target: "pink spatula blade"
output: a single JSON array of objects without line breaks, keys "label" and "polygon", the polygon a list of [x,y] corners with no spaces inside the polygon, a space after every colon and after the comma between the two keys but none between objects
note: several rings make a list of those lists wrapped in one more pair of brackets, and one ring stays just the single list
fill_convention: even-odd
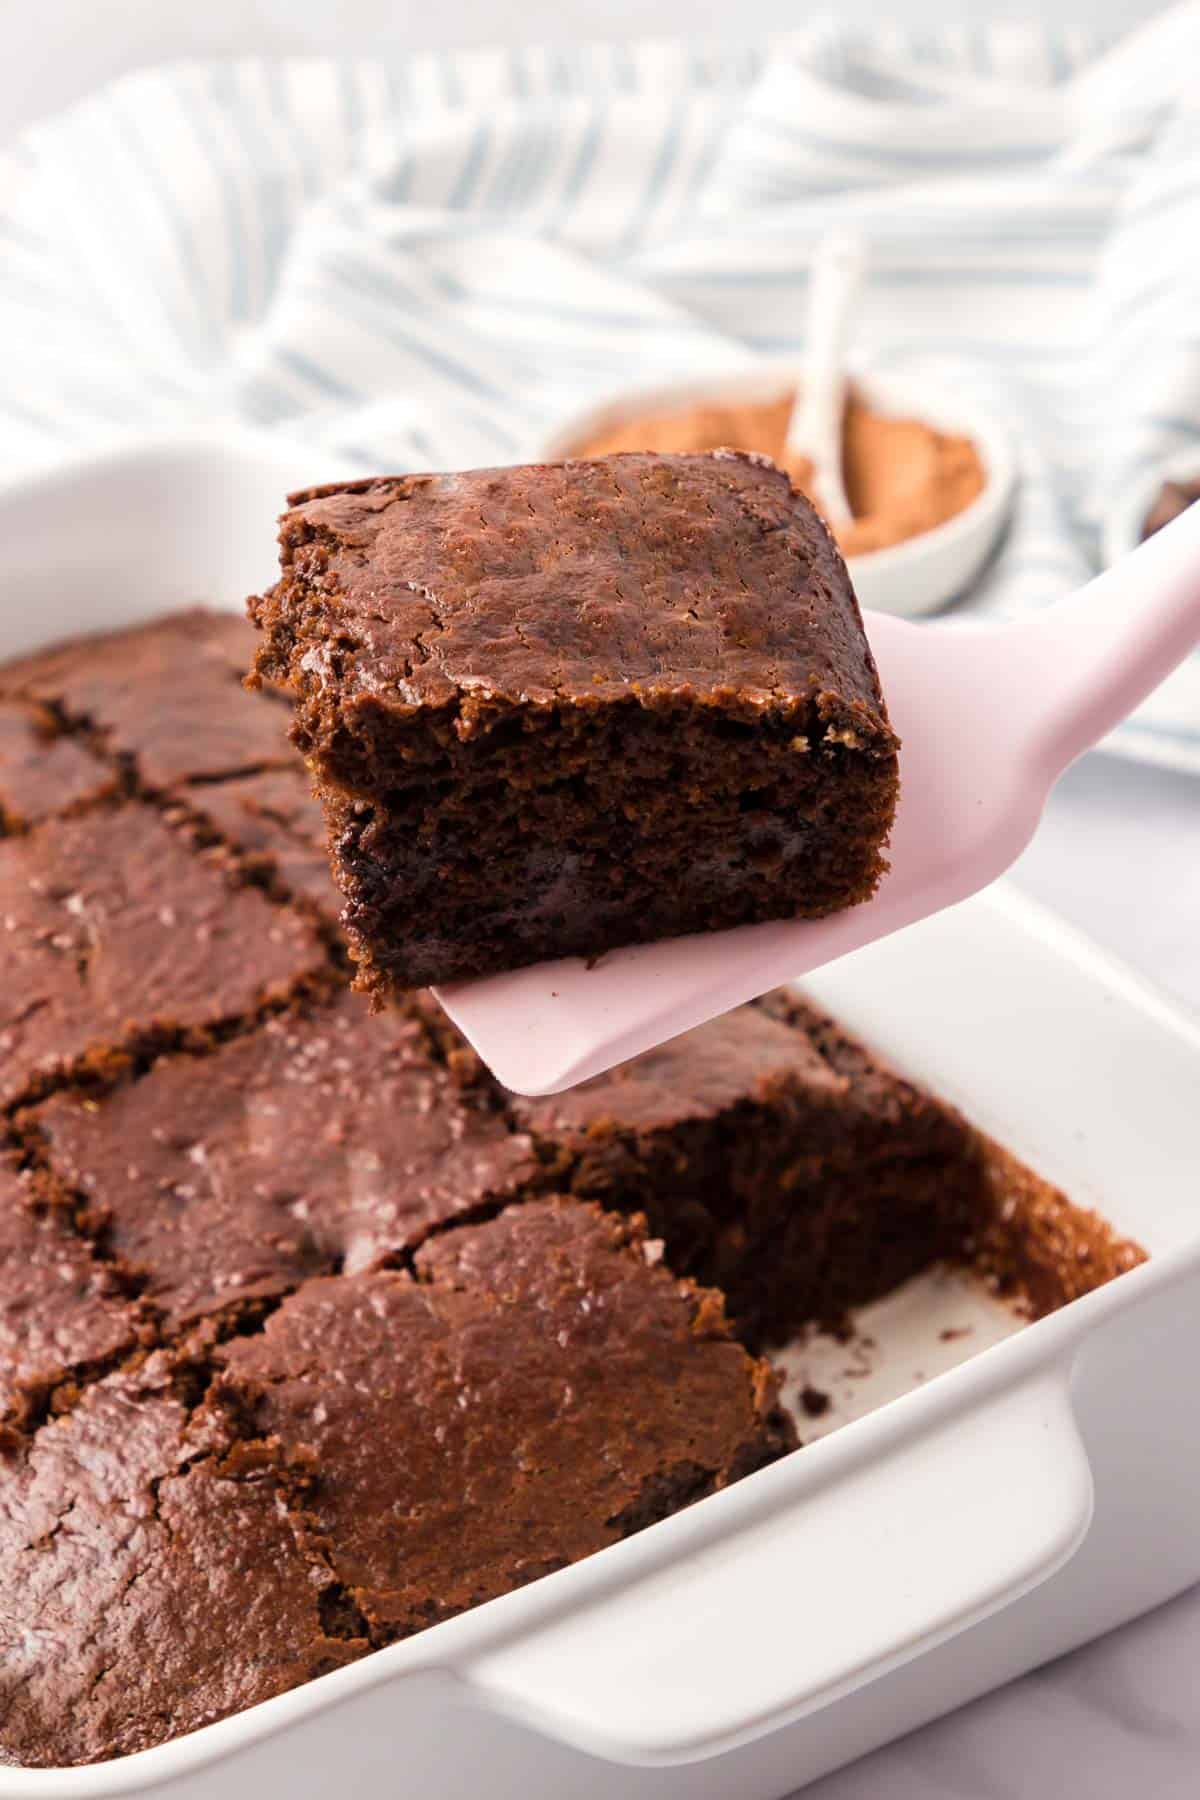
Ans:
[{"label": "pink spatula blade", "polygon": [[1030,840],[1053,782],[1072,759],[1124,717],[1200,639],[1200,504],[1060,606],[1016,625],[916,625],[879,613],[865,620],[893,723],[901,736],[902,797],[889,853],[892,867],[872,900],[823,920],[774,923],[617,950],[590,967],[578,959],[546,963],[436,990],[442,1004],[504,1086],[535,1095],[569,1087],[770,989],[965,898],[999,876]]}]

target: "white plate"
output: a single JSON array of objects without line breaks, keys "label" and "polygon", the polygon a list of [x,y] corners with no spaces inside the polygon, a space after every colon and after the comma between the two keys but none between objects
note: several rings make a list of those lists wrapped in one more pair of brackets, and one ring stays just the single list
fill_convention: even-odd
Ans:
[{"label": "white plate", "polygon": [[[777,1795],[1132,1616],[1200,1578],[1200,1434],[1194,1429],[1200,1302],[1195,1116],[1200,1084],[1200,1030],[1073,936],[1012,896],[995,891],[821,972],[810,989],[864,1036],[1154,1253],[1150,1264],[874,1409],[795,1456],[600,1555],[251,1711],[124,1762],[64,1772],[0,1770],[0,1800],[147,1793],[183,1800],[390,1794],[436,1797],[558,1795],[578,1800]],[[0,654],[201,598],[234,605],[273,571],[272,518],[286,487],[341,472],[313,466],[304,451],[239,433],[215,443],[195,439],[81,464],[0,493],[5,558],[0,595]]]}]

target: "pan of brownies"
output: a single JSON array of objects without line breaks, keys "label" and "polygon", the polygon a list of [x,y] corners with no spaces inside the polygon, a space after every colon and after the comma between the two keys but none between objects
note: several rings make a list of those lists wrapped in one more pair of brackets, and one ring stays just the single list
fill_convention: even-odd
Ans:
[{"label": "pan of brownies", "polygon": [[270,579],[272,515],[304,478],[302,453],[243,436],[178,442],[74,466],[0,494],[7,550],[0,641],[0,1796],[359,1791],[771,1796],[1129,1616],[1199,1576],[1200,1455],[1174,1427],[1190,1396],[1200,1249],[1188,1174],[1200,1035],[1136,983],[1022,905],[990,895],[733,1013],[564,1095],[524,1100],[499,1088],[425,993],[400,991],[378,1015],[354,991],[323,819],[280,687],[243,685],[256,651],[241,603]]}]

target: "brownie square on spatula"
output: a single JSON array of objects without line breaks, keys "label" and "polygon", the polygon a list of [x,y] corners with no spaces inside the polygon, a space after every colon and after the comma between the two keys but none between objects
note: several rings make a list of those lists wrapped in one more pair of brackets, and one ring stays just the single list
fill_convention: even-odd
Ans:
[{"label": "brownie square on spatula", "polygon": [[317,777],[331,829],[331,854],[362,986],[376,995],[560,957],[771,919],[826,914],[868,898],[879,880],[897,793],[897,748],[845,565],[816,512],[771,462],[724,451],[709,455],[622,455],[594,461],[371,480],[297,495],[282,522],[282,580],[249,608],[263,635],[256,672],[294,692],[294,737]]}]

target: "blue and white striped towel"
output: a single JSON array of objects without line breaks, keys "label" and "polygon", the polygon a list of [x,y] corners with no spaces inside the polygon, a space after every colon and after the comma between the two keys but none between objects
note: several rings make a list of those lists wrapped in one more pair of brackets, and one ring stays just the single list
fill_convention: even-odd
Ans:
[{"label": "blue and white striped towel", "polygon": [[[809,258],[831,221],[856,221],[873,247],[873,280],[861,327],[870,358],[960,382],[1009,418],[1021,445],[1024,477],[1014,527],[971,605],[1008,614],[1049,603],[1090,571],[1107,506],[1158,460],[1200,440],[1200,0],[1189,1],[1119,46],[1040,26],[858,34],[827,23],[746,48],[653,44],[428,56],[396,61],[187,64],[130,76],[30,134],[0,161],[0,464],[11,472],[140,424],[152,430],[202,415],[273,425],[378,470],[520,460],[564,412],[631,382],[738,368],[759,353],[800,350]],[[1193,660],[1118,735],[1128,753],[1200,772],[1200,659]]]}]

